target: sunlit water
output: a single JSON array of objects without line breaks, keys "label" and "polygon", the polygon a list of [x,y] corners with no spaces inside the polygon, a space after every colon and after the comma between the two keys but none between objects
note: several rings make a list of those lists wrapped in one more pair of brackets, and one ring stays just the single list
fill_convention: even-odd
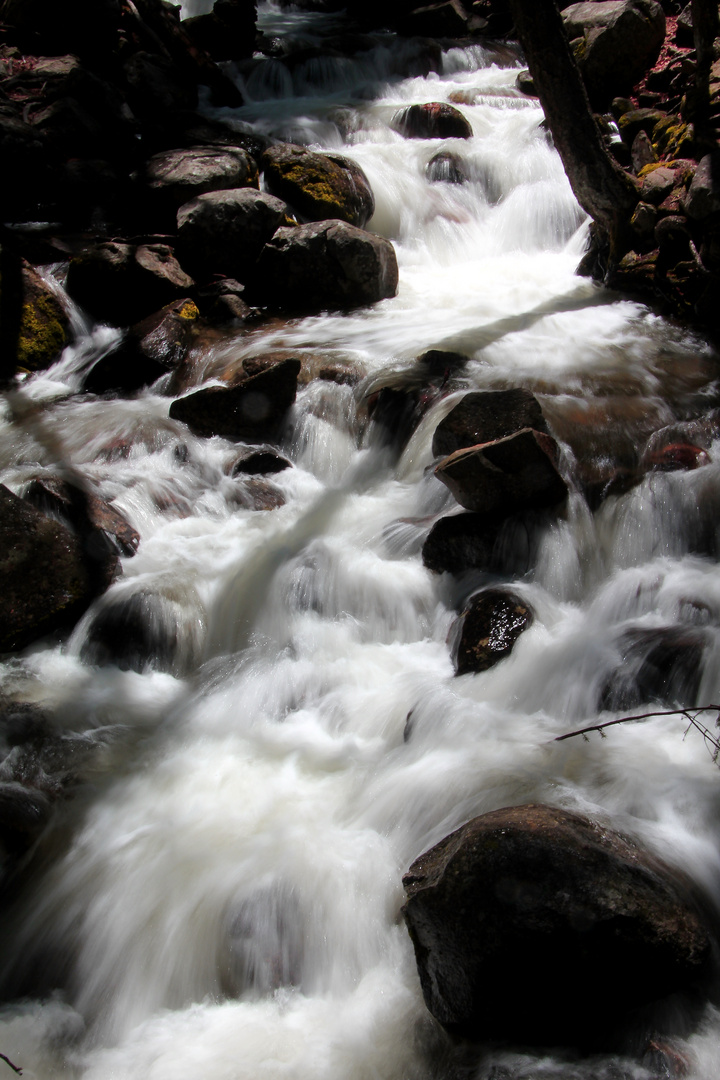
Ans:
[{"label": "sunlit water", "polygon": [[[143,538],[137,554],[62,646],[40,645],[2,666],[2,691],[49,707],[67,732],[86,733],[91,752],[79,770],[80,786],[40,849],[23,895],[5,920],[4,995],[21,1000],[0,1015],[0,1050],[38,1080],[378,1080],[448,1075],[443,1040],[423,1006],[412,948],[401,918],[402,874],[417,855],[474,815],[512,804],[541,800],[591,815],[632,834],[695,878],[715,904],[720,897],[720,776],[703,739],[678,716],[613,729],[607,739],[553,741],[557,735],[622,713],[600,712],[603,691],[624,669],[623,634],[645,628],[692,627],[703,635],[703,658],[694,705],[720,701],[720,580],[714,560],[720,463],[685,473],[655,473],[592,513],[576,487],[581,470],[640,450],[651,431],[713,405],[715,358],[704,342],[573,274],[585,243],[585,225],[534,105],[514,89],[519,64],[505,48],[452,49],[443,56],[442,73],[402,80],[392,73],[390,43],[386,39],[307,94],[300,75],[256,68],[237,74],[249,102],[232,119],[271,135],[345,151],[367,171],[378,205],[370,227],[394,242],[401,272],[398,296],[350,315],[319,315],[228,340],[199,362],[208,377],[240,356],[283,347],[341,362],[359,373],[356,386],[317,382],[300,391],[280,446],[295,466],[271,478],[287,502],[276,511],[248,511],[229,471],[237,448],[220,438],[202,441],[168,416],[168,398],[155,388],[127,401],[76,396],[84,370],[118,341],[119,333],[76,319],[76,341],[54,368],[23,386],[24,419],[0,427],[1,479],[15,491],[65,458],[124,513]],[[459,604],[490,576],[437,577],[423,567],[419,549],[434,519],[457,506],[431,470],[433,428],[466,389],[534,389],[563,447],[563,465],[573,491],[564,514],[544,526],[536,568],[513,585],[537,615],[509,658],[485,674],[454,677],[448,639]],[[148,596],[178,639],[169,670],[126,671],[91,664],[92,625],[105,608]],[[429,349],[453,350],[471,357],[449,394],[430,408],[398,458],[367,419],[367,398],[381,385],[416,385],[418,355]],[[404,140],[387,126],[400,106],[454,94],[473,126],[472,142]],[[499,1062],[518,1078],[618,1076],[613,1060],[575,1064],[508,1051],[480,1057],[468,1074],[484,1079]],[[699,1031],[682,1044],[694,1080],[712,1077],[720,1049],[720,1020],[710,1008]],[[440,147],[458,153],[469,177],[467,184],[429,183],[425,166]],[[267,5],[264,25],[272,34],[293,29],[293,15]],[[625,1062],[623,1076],[648,1076],[639,1065]]]}]

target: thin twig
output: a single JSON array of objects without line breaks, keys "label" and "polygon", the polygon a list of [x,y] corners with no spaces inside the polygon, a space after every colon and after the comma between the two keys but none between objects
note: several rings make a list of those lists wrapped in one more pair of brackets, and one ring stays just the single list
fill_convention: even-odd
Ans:
[{"label": "thin twig", "polygon": [[666,716],[684,716],[688,721],[688,727],[686,731],[693,727],[701,733],[705,741],[712,749],[713,760],[717,763],[720,756],[720,742],[697,718],[701,713],[712,712],[717,713],[720,722],[720,706],[716,705],[694,707],[690,709],[682,709],[651,712],[632,716],[628,716],[583,728],[559,736],[553,741],[561,741],[578,736],[585,736],[592,732],[599,732],[602,736],[605,729],[617,725],[632,722],[643,721],[654,718]]},{"label": "thin twig", "polygon": [[22,1068],[18,1067],[5,1055],[0,1052],[0,1058],[12,1069],[19,1075],[22,1075]]}]

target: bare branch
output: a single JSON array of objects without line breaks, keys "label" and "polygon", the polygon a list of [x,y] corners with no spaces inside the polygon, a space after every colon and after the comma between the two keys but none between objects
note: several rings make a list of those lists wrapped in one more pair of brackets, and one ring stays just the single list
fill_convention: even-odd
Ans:
[{"label": "bare branch", "polygon": [[689,722],[685,734],[692,728],[696,729],[702,736],[711,753],[713,760],[717,765],[720,755],[720,739],[712,734],[710,730],[697,719],[703,713],[713,712],[717,714],[716,723],[720,722],[720,705],[708,705],[684,709],[657,711],[624,717],[585,727],[556,737],[554,741],[563,741],[578,736],[583,736],[586,740],[588,733],[597,732],[605,738],[605,729],[616,725],[634,722],[640,722],[659,717],[670,716],[682,716]]},{"label": "bare branch", "polygon": [[22,1075],[22,1068],[18,1067],[12,1063],[8,1057],[0,1052],[0,1057],[17,1075]]}]

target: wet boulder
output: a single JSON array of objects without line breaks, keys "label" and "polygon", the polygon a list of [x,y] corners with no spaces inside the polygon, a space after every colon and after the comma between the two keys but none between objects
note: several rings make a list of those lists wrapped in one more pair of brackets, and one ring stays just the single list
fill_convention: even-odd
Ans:
[{"label": "wet boulder", "polygon": [[171,247],[162,243],[135,244],[111,241],[93,245],[70,260],[67,279],[67,291],[74,300],[98,320],[117,326],[128,326],[145,318],[168,304],[185,296],[193,288],[194,282],[179,264]]},{"label": "wet boulder", "polygon": [[292,467],[292,463],[286,458],[270,446],[258,446],[252,447],[248,446],[242,449],[235,459],[231,468],[232,477],[241,476],[249,476],[264,475],[281,472],[288,468]]},{"label": "wet boulder", "polygon": [[51,514],[66,522],[76,533],[88,539],[96,532],[103,533],[112,547],[118,554],[130,557],[136,553],[140,540],[139,534],[121,513],[105,499],[93,492],[80,492],[58,478],[44,478],[32,481],[24,493],[24,499],[43,513]]},{"label": "wet boulder", "polygon": [[[48,368],[57,358],[69,339],[69,316],[55,292],[29,264],[23,262],[21,269],[21,309],[16,352],[16,365],[20,370],[35,371]],[[9,284],[7,280],[0,284],[0,290]]]},{"label": "wet boulder", "polygon": [[551,436],[527,427],[507,437],[456,451],[439,463],[435,471],[436,476],[447,485],[459,503],[468,510],[489,514],[497,513],[505,517],[522,510],[552,507],[564,501],[567,495],[567,486],[557,470],[557,445]]},{"label": "wet boulder", "polygon": [[243,508],[255,511],[271,511],[285,505],[285,495],[272,483],[259,477],[250,477],[240,484],[234,496],[236,503]]},{"label": "wet boulder", "polygon": [[431,528],[422,549],[423,562],[432,572],[459,574],[468,570],[478,570],[520,577],[534,566],[537,558],[539,539],[544,521],[541,515],[520,515],[506,518],[499,515],[472,513],[461,513],[442,517]]},{"label": "wet boulder", "polygon": [[66,526],[44,514],[0,484],[0,651],[15,651],[59,628],[73,625],[97,593],[109,584],[116,561],[107,550],[88,550],[80,537],[74,535]]},{"label": "wet boulder", "polygon": [[178,368],[186,357],[199,317],[198,308],[192,300],[186,298],[169,305],[133,326],[117,349],[99,358],[88,372],[82,388],[91,393],[132,393],[155,382],[161,377]]},{"label": "wet boulder", "polygon": [[365,173],[356,163],[340,155],[314,152],[295,144],[280,144],[266,149],[260,161],[266,187],[270,192],[286,202],[306,221],[339,220],[363,228],[373,215],[375,207],[374,197]]},{"label": "wet boulder", "polygon": [[154,155],[147,164],[145,174],[148,187],[161,207],[172,208],[173,216],[182,205],[207,192],[248,187],[258,188],[258,169],[254,160],[247,151],[240,147],[224,146],[201,146],[192,148],[170,150]]},{"label": "wet boulder", "polygon": [[433,438],[432,449],[435,456],[447,456],[460,449],[503,438],[527,427],[547,433],[547,426],[539,403],[530,391],[520,388],[515,388],[507,390],[468,393],[462,399],[437,426]]},{"label": "wet boulder", "polygon": [[599,696],[599,708],[615,711],[633,710],[648,703],[658,703],[668,708],[681,708],[690,706],[697,700],[705,651],[709,641],[702,628],[682,626],[638,628],[626,631],[617,643],[618,664],[616,668],[601,688]]},{"label": "wet boulder", "polygon": [[442,151],[432,156],[425,167],[425,174],[429,182],[434,183],[442,182],[456,184],[468,183],[469,175],[466,163],[458,155],[448,151]]},{"label": "wet boulder", "polygon": [[591,102],[597,106],[603,106],[616,96],[627,94],[656,61],[665,39],[665,16],[662,6],[655,0],[600,0],[600,2],[582,2],[571,5],[563,10],[563,20],[569,37],[575,44],[575,52]]},{"label": "wet boulder", "polygon": [[258,264],[257,289],[267,303],[291,310],[309,314],[326,309],[346,310],[375,303],[396,294],[398,283],[398,267],[394,249],[390,241],[344,222],[331,220],[287,228],[280,228],[262,251]]},{"label": "wet boulder", "polygon": [[415,104],[407,107],[396,114],[391,125],[394,130],[406,138],[434,139],[457,138],[467,139],[472,137],[472,126],[460,110],[447,102],[432,102],[424,104]]},{"label": "wet boulder", "polygon": [[272,195],[246,187],[206,193],[181,206],[177,215],[178,237],[178,251],[183,263],[200,279],[207,279],[216,273],[245,282],[254,272],[255,265],[264,246],[272,238],[286,214],[286,204]]},{"label": "wet boulder", "polygon": [[173,402],[170,408],[170,417],[187,424],[195,434],[204,437],[219,435],[229,439],[254,442],[276,438],[287,411],[295,400],[300,361],[293,358],[274,362],[253,372],[243,371],[237,379],[228,385],[205,387]]},{"label": "wet boulder", "polygon": [[453,652],[457,675],[488,670],[510,654],[517,639],[533,622],[533,612],[527,603],[512,590],[504,588],[485,589],[471,597],[461,613],[453,630],[454,643]]},{"label": "wet boulder", "polygon": [[475,818],[417,858],[403,879],[407,900],[403,910],[413,943],[425,1002],[436,1019],[451,1032],[471,1040],[509,1041],[522,1044],[613,1047],[627,1029],[648,1021],[647,1010],[654,1003],[678,992],[695,990],[707,976],[713,938],[686,882],[677,872],[627,838],[584,817],[548,806],[532,804],[501,809]]}]

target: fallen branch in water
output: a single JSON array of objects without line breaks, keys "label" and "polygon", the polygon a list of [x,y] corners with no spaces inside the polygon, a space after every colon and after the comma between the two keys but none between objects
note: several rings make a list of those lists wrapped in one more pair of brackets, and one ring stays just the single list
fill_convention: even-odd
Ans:
[{"label": "fallen branch in water", "polygon": [[685,734],[693,727],[700,732],[711,754],[713,760],[717,765],[720,754],[720,738],[712,734],[708,728],[697,719],[703,713],[712,712],[716,713],[716,726],[720,721],[720,705],[709,705],[696,707],[689,709],[681,709],[651,712],[621,718],[590,726],[558,736],[554,741],[561,741],[578,736],[587,737],[588,733],[599,732],[604,738],[604,730],[615,725],[646,720],[666,716],[681,716],[687,719],[688,723]]},{"label": "fallen branch in water", "polygon": [[18,1067],[12,1063],[8,1057],[0,1052],[0,1059],[6,1062],[9,1067],[14,1070],[15,1073],[22,1075],[22,1068]]}]

